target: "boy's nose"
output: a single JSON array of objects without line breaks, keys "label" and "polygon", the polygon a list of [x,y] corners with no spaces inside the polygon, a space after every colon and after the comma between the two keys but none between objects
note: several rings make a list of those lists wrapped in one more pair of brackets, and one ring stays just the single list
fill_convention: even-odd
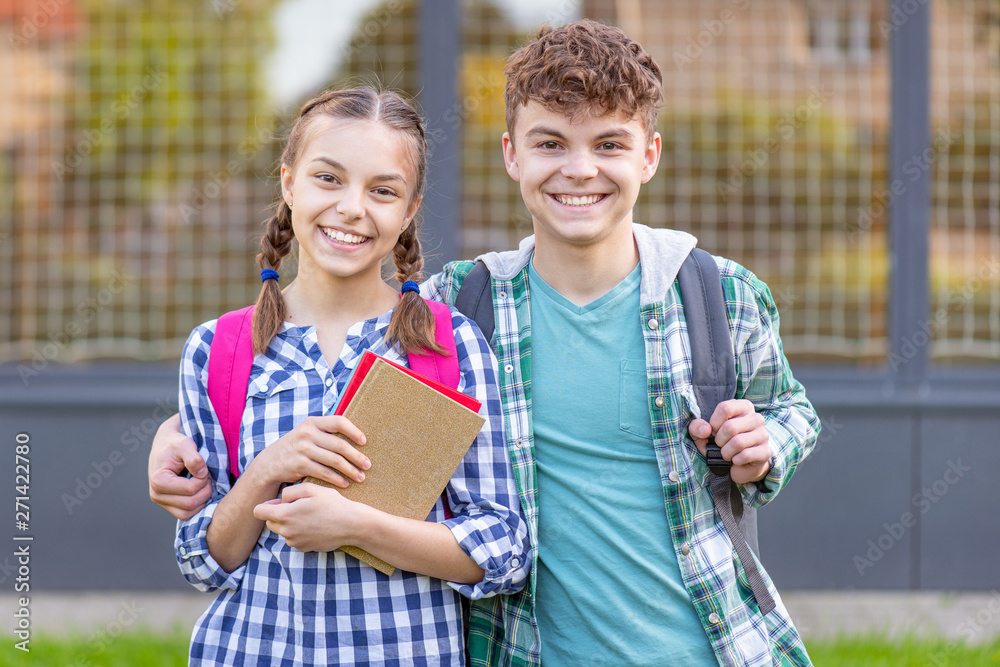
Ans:
[{"label": "boy's nose", "polygon": [[562,170],[562,174],[566,177],[575,180],[592,178],[597,175],[597,168],[592,156],[585,152],[579,152],[568,155]]}]

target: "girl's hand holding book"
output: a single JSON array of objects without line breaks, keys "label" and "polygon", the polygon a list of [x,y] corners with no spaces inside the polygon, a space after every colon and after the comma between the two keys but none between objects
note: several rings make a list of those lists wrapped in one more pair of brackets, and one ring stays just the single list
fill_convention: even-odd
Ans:
[{"label": "girl's hand holding book", "polygon": [[252,462],[248,469],[253,468],[253,475],[269,484],[294,483],[309,475],[318,478],[345,489],[351,481],[360,482],[364,480],[364,471],[371,467],[370,460],[352,444],[364,445],[365,435],[346,418],[339,416],[313,416],[305,419],[294,429],[264,449]]},{"label": "girl's hand holding book", "polygon": [[333,551],[345,545],[357,543],[358,531],[365,525],[364,512],[377,512],[364,504],[345,499],[336,489],[308,483],[285,487],[280,498],[256,505],[254,515],[257,519],[265,521],[268,529],[282,536],[289,546],[304,552],[316,551],[321,552]]}]

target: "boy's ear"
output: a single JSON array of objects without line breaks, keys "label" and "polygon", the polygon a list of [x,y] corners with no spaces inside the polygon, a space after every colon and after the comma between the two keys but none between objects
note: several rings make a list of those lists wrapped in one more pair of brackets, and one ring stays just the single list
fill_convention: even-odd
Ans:
[{"label": "boy's ear", "polygon": [[653,176],[656,172],[661,155],[662,141],[660,133],[654,132],[653,137],[646,149],[644,157],[644,165],[642,171],[642,183],[647,183]]},{"label": "boy's ear", "polygon": [[505,165],[508,175],[515,181],[519,181],[519,170],[516,153],[513,142],[509,132],[505,132],[502,136],[502,146]]}]

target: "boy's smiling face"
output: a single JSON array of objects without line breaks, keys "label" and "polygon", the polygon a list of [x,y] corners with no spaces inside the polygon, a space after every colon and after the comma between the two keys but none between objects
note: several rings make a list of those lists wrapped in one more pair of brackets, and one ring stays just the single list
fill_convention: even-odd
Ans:
[{"label": "boy's smiling face", "polygon": [[519,182],[523,200],[532,216],[536,240],[540,243],[566,244],[573,246],[591,246],[610,239],[615,243],[627,233],[631,239],[632,210],[638,197],[640,185],[649,181],[656,171],[660,155],[661,141],[658,132],[648,142],[642,122],[621,112],[602,115],[582,114],[577,119],[548,109],[536,102],[530,101],[518,110],[513,138],[508,132],[503,135],[503,149],[506,168],[511,178]]}]

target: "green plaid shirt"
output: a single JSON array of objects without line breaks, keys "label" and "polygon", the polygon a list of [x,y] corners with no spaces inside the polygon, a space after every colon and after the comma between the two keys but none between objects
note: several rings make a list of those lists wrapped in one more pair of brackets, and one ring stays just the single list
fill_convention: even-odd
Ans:
[{"label": "green plaid shirt", "polygon": [[[641,262],[640,312],[647,362],[648,404],[662,483],[665,512],[683,579],[721,666],[811,665],[803,643],[767,573],[759,568],[778,606],[769,614],[761,615],[738,558],[714,508],[705,460],[687,434],[687,424],[699,412],[691,385],[691,359],[676,273],[680,262],[695,245],[695,238],[685,233],[633,225]],[[749,400],[765,418],[772,452],[771,469],[763,483],[744,485],[741,490],[747,503],[758,508],[774,498],[815,444],[821,424],[802,387],[792,376],[778,336],[778,314],[768,287],[745,268],[717,257],[736,355],[737,397]],[[496,328],[492,342],[498,359],[507,442],[532,545],[537,545],[538,511],[537,484],[531,416],[531,331],[527,266],[533,247],[533,237],[528,237],[518,250],[481,256],[491,271]],[[521,593],[473,601],[468,646],[473,666],[539,666],[540,640],[533,610],[538,552],[533,548],[530,582]],[[459,288],[475,262],[452,262],[425,284],[424,295],[454,304]],[[614,471],[604,471],[592,489],[581,489],[582,494],[599,492],[600,485],[615,479]],[[643,592],[636,592],[638,605]]]}]

